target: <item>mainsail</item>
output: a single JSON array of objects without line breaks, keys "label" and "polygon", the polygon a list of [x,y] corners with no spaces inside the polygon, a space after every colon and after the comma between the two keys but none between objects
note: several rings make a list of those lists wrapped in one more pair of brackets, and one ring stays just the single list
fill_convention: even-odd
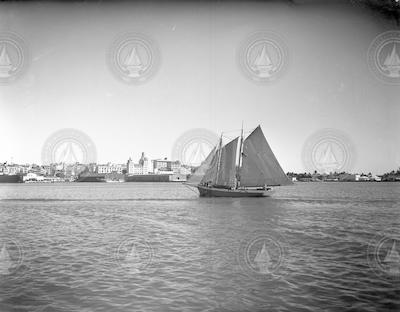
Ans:
[{"label": "mainsail", "polygon": [[259,125],[243,142],[242,162],[242,166],[240,170],[240,186],[247,187],[254,187],[268,185],[288,185],[292,184],[282,169],[265,138],[265,137]]},{"label": "mainsail", "polygon": [[219,168],[216,181],[216,185],[221,186],[230,187],[234,187],[236,184],[236,155],[239,137],[226,144],[221,150],[220,153],[220,157]]},{"label": "mainsail", "polygon": [[209,168],[210,168],[211,162],[213,158],[216,153],[216,147],[214,147],[210,153],[197,169],[190,177],[186,184],[193,185],[197,185],[199,184]]}]

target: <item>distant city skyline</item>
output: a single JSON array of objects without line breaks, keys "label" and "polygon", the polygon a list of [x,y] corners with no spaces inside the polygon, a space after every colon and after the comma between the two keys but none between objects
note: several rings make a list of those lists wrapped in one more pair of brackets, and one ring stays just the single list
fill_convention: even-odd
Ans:
[{"label": "distant city skyline", "polygon": [[[191,129],[207,129],[219,136],[221,132],[240,129],[243,120],[245,129],[250,130],[260,124],[269,143],[285,172],[305,172],[308,165],[319,167],[318,158],[333,167],[345,163],[351,172],[385,173],[400,166],[400,108],[397,100],[400,94],[396,66],[400,45],[395,42],[382,48],[378,66],[391,66],[386,82],[379,69],[374,72],[368,56],[380,42],[380,34],[398,29],[389,21],[347,4],[307,5],[307,11],[301,6],[290,6],[284,3],[255,3],[250,8],[238,3],[213,3],[169,5],[119,3],[119,7],[108,4],[1,3],[0,32],[16,33],[26,44],[26,66],[15,81],[0,84],[0,161],[42,164],[42,153],[47,139],[62,128],[76,129],[87,135],[95,145],[97,163],[124,163],[130,157],[137,160],[143,151],[151,158],[171,158],[177,139]],[[18,51],[0,37],[0,62],[3,66],[3,81],[7,77]],[[333,135],[308,152],[315,158],[305,160],[303,152],[314,136],[325,129],[336,129],[341,135]],[[65,143],[58,154],[73,149],[76,158],[83,157],[72,143]],[[272,41],[257,41],[257,33],[266,33]],[[344,143],[337,138],[346,138]]]}]

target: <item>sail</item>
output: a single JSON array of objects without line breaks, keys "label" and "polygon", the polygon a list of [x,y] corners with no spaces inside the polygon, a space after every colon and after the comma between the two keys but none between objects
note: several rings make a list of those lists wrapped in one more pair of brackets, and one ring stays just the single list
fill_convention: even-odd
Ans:
[{"label": "sail", "polygon": [[239,137],[226,144],[221,150],[220,157],[220,164],[217,177],[216,184],[219,186],[234,187],[236,183],[236,155]]},{"label": "sail", "polygon": [[293,183],[286,176],[271,149],[259,125],[243,142],[242,165],[240,172],[240,186],[251,187],[269,185],[289,185]]},{"label": "sail", "polygon": [[197,169],[190,177],[186,184],[193,185],[197,185],[199,184],[209,168],[210,168],[211,162],[213,158],[216,153],[216,147],[214,147],[210,153]]},{"label": "sail", "polygon": [[[206,169],[205,173],[203,177],[200,182],[201,184],[205,184],[209,183],[214,184],[216,179],[218,163],[218,158],[219,153],[215,152],[212,156],[209,166]],[[211,155],[210,153],[209,157]]]}]

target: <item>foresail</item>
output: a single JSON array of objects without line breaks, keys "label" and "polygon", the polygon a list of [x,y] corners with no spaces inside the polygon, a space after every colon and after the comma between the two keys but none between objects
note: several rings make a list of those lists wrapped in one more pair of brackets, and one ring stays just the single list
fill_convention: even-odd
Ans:
[{"label": "foresail", "polygon": [[216,147],[214,147],[210,153],[192,175],[191,175],[186,184],[192,185],[196,185],[197,186],[201,181],[210,167],[212,160],[216,153]]},{"label": "foresail", "polygon": [[236,183],[236,156],[239,137],[230,142],[221,149],[220,162],[216,183],[219,186],[234,187]]},{"label": "foresail", "polygon": [[287,177],[272,151],[259,125],[243,142],[242,165],[240,172],[240,186],[251,187],[269,185],[290,185],[292,183]]},{"label": "foresail", "polygon": [[200,184],[210,183],[213,184],[215,183],[217,171],[218,159],[218,153],[214,151],[213,155],[209,154],[212,156],[209,164],[207,168],[205,168],[205,173],[201,180],[200,179]]}]

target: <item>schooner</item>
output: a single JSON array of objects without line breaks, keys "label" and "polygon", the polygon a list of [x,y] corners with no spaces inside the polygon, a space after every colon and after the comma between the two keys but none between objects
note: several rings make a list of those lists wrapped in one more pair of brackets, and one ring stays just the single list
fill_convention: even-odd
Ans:
[{"label": "schooner", "polygon": [[200,166],[189,179],[186,184],[197,187],[201,197],[258,197],[269,196],[273,191],[271,186],[280,186],[294,184],[288,178],[282,169],[271,149],[262,131],[260,126],[257,126],[245,140],[243,136],[243,128],[240,137],[237,137],[225,145],[222,144],[222,134],[217,146],[215,146]]}]

